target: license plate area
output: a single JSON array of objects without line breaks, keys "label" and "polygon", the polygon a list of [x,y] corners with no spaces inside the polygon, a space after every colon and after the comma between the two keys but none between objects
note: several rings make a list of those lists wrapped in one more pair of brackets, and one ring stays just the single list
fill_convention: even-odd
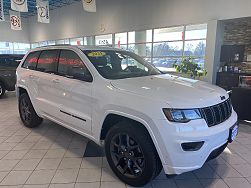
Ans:
[{"label": "license plate area", "polygon": [[229,135],[229,140],[228,138],[229,143],[233,142],[236,138],[238,134],[238,131],[239,127],[237,122],[235,125],[230,128]]}]

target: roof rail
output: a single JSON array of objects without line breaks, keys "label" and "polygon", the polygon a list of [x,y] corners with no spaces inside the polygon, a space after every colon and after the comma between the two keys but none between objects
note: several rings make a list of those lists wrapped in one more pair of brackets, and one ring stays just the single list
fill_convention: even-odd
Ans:
[{"label": "roof rail", "polygon": [[73,46],[69,44],[56,44],[54,45],[49,45],[41,46],[39,47],[44,47],[57,46]]}]

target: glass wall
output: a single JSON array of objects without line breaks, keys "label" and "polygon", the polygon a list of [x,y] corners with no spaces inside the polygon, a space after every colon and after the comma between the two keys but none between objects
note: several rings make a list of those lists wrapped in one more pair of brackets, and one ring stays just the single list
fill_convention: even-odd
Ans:
[{"label": "glass wall", "polygon": [[70,39],[70,44],[73,45],[80,45],[78,46],[83,45],[83,38],[72,38],[74,39]]},{"label": "glass wall", "polygon": [[0,42],[0,54],[24,54],[30,50],[30,44],[25,43],[7,42]]},{"label": "glass wall", "polygon": [[201,24],[199,25],[190,25],[186,26],[185,38],[184,51],[184,57],[189,57],[187,56],[193,57],[198,64],[202,67],[204,67],[205,59],[206,42],[207,30],[207,25],[205,24]]},{"label": "glass wall", "polygon": [[174,71],[173,64],[176,62],[180,62],[182,61],[184,40],[184,26],[180,26],[178,27],[164,28],[158,29],[154,29],[154,34],[153,39],[154,37],[153,48],[153,57],[152,55],[153,60],[152,61],[154,65],[162,71]]},{"label": "glass wall", "polygon": [[113,46],[113,39],[112,34],[107,34],[109,35],[103,35],[95,36],[95,45],[100,46]]},{"label": "glass wall", "polygon": [[114,47],[117,48],[123,49],[125,50],[127,49],[128,39],[128,33],[126,32],[122,33],[116,33],[115,36],[115,42]]},{"label": "glass wall", "polygon": [[[117,48],[131,51],[141,56],[146,60],[154,64],[158,68],[162,71],[176,71],[173,67],[173,63],[180,63],[184,58],[191,57],[202,67],[204,67],[205,56],[206,42],[207,28],[207,24],[198,24],[194,25],[187,25],[172,27],[151,29],[142,31],[134,31],[111,34],[100,35],[96,36],[88,36],[76,38],[69,39],[65,39],[53,41],[45,41],[37,43],[32,44],[31,47],[33,48],[41,46],[59,44],[84,45],[111,46]],[[6,45],[8,46],[2,47],[0,47],[6,50],[13,47]]]}]

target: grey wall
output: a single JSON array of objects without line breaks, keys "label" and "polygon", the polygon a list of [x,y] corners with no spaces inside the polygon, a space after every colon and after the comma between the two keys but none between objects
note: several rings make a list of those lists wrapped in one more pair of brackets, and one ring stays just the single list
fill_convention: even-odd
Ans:
[{"label": "grey wall", "polygon": [[29,38],[29,28],[25,19],[24,21],[23,19],[22,24],[23,30],[19,31],[17,31],[11,30],[10,22],[9,21],[1,22],[0,23],[0,41],[9,42],[20,42],[29,43],[30,39]]},{"label": "grey wall", "polygon": [[[98,34],[119,32],[161,27],[178,25],[196,23],[202,23],[207,22],[210,20],[217,20],[251,16],[251,10],[250,12],[251,0],[167,0],[97,0],[97,13],[90,13],[83,11],[81,2],[79,2],[69,6],[51,11],[51,24],[41,24],[36,22],[36,17],[30,18],[30,41],[35,42],[39,41],[73,37],[94,35]],[[102,24],[106,30],[103,33],[101,30]]]}]

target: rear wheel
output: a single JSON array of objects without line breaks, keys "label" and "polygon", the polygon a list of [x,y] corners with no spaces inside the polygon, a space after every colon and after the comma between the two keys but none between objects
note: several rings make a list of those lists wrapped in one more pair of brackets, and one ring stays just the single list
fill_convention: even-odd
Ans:
[{"label": "rear wheel", "polygon": [[156,177],[160,173],[162,166],[156,150],[152,141],[147,131],[143,128],[135,124],[128,122],[121,122],[116,125],[109,131],[105,141],[105,150],[107,159],[110,166],[114,173],[123,181],[128,184],[132,186],[143,186]]},{"label": "rear wheel", "polygon": [[42,120],[36,113],[33,107],[29,97],[27,93],[23,93],[19,98],[19,111],[20,117],[22,121],[26,127],[32,128],[36,127],[41,124]]},{"label": "rear wheel", "polygon": [[4,85],[1,81],[0,83],[0,98],[4,95],[6,90]]}]

